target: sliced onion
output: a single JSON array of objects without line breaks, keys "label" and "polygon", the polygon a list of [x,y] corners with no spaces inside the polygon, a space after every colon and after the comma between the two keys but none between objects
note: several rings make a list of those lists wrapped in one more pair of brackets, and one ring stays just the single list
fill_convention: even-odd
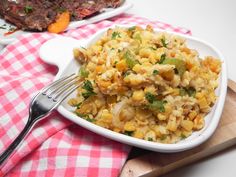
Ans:
[{"label": "sliced onion", "polygon": [[112,110],[113,119],[112,120],[112,124],[116,127],[122,128],[123,124],[120,120],[119,117],[119,115],[122,109],[126,104],[127,103],[127,99],[125,99],[120,102],[114,105],[114,106]]}]

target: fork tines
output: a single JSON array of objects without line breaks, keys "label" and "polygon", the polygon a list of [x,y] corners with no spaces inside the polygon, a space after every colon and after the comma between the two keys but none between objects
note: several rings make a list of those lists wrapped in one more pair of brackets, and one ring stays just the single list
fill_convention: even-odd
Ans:
[{"label": "fork tines", "polygon": [[50,99],[51,99],[56,102],[61,100],[68,96],[70,94],[82,84],[80,83],[78,83],[80,79],[77,74],[71,74],[71,75],[64,77],[54,82],[46,87],[41,91],[43,95],[45,95]]}]

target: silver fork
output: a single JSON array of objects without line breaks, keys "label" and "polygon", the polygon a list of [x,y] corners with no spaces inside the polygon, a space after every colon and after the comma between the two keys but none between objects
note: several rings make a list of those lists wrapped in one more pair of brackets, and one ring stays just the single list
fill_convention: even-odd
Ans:
[{"label": "silver fork", "polygon": [[77,74],[72,74],[72,75],[64,77],[52,83],[41,90],[31,101],[29,109],[29,115],[28,120],[24,128],[21,132],[5,151],[0,155],[0,166],[5,162],[7,158],[11,155],[16,148],[22,141],[27,134],[35,124],[37,122],[46,116],[56,108],[57,108],[59,104],[77,88],[82,84],[79,80],[78,76],[75,75]]}]

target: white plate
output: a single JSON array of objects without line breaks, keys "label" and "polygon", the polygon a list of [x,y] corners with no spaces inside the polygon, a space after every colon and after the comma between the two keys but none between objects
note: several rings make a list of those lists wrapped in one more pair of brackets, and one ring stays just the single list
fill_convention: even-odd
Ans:
[{"label": "white plate", "polygon": [[[100,13],[99,14],[87,19],[78,21],[74,21],[70,23],[67,29],[67,30],[72,29],[74,29],[81,26],[93,23],[106,19],[113,17],[122,13],[126,11],[130,8],[132,7],[132,3],[131,3],[126,0],[125,1],[120,7],[114,8],[107,8],[105,9]],[[6,45],[9,44],[15,40],[19,35],[29,33],[31,32],[22,31],[20,30],[13,33],[9,35],[3,35],[11,28],[15,26],[8,24],[10,23],[5,22],[5,20],[1,19],[0,20],[0,27],[2,27],[5,23],[6,25],[6,29],[0,29],[0,44]]]},{"label": "white plate", "polygon": [[[220,76],[219,82],[219,86],[216,90],[216,92],[218,99],[216,103],[209,114],[205,118],[205,126],[202,130],[194,132],[191,136],[175,144],[164,144],[155,142],[151,142],[131,137],[118,133],[112,131],[98,126],[91,123],[79,117],[72,113],[72,108],[68,106],[67,101],[63,102],[58,108],[59,113],[61,113],[64,117],[89,130],[106,137],[127,144],[155,151],[162,152],[177,152],[186,150],[197,146],[206,141],[214,132],[219,122],[224,105],[227,88],[227,78],[226,65],[225,60],[222,54],[214,47],[210,44],[206,42],[190,36],[175,33],[167,32],[169,33],[181,36],[185,38],[189,47],[195,49],[200,53],[200,57],[207,56],[211,55],[222,60],[222,70]],[[88,47],[92,43],[96,41],[107,29],[103,29],[92,36],[89,40],[83,41],[76,40],[71,38],[61,37],[52,39],[43,44],[39,52],[41,58],[46,62],[58,66],[59,71],[55,79],[57,79],[61,77],[78,71],[79,65],[73,58],[72,49],[79,46]],[[163,30],[156,29],[156,31],[161,31]]]}]

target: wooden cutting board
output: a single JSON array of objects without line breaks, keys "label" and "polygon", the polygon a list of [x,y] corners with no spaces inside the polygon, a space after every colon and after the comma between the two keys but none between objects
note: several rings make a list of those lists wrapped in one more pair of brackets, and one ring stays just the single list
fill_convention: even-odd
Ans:
[{"label": "wooden cutting board", "polygon": [[120,177],[126,177],[149,176],[159,176],[166,173],[183,166],[189,164],[220,151],[229,147],[236,144],[236,83],[230,80],[229,79],[228,86],[228,90],[225,104],[221,120],[216,131],[212,137],[208,141],[201,145],[193,149],[187,151],[176,153],[169,154],[154,152],[149,152],[144,155],[139,156],[135,158],[132,158],[126,162],[121,173]]}]

